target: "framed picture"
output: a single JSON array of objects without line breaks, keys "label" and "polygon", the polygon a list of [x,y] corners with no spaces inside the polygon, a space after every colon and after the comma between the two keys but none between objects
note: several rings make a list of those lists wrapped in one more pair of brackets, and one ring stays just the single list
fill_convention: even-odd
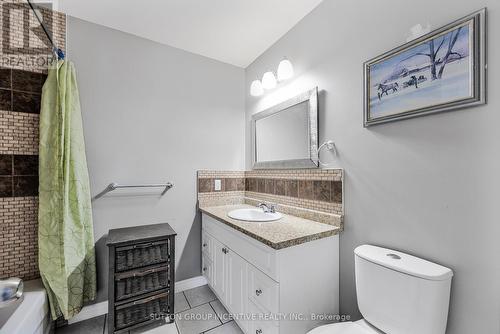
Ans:
[{"label": "framed picture", "polygon": [[438,112],[478,105],[486,103],[486,9],[482,9],[393,50],[366,62],[364,66],[365,89],[364,94],[364,126],[403,119]]}]

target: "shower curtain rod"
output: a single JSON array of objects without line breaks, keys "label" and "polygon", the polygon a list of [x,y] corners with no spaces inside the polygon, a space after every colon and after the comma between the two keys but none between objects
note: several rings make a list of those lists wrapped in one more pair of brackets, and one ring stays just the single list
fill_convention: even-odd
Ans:
[{"label": "shower curtain rod", "polygon": [[51,35],[39,16],[30,0],[27,0],[28,3],[36,18],[40,24],[50,43],[52,44],[53,50],[57,55],[58,59],[63,60],[64,60],[65,56],[64,52],[59,48],[55,44]]}]

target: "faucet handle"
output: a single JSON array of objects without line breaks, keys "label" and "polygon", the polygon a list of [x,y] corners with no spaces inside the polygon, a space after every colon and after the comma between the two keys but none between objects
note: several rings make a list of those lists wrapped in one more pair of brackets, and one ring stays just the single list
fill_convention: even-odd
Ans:
[{"label": "faucet handle", "polygon": [[270,203],[263,203],[263,202],[258,204],[258,207],[263,209],[263,211],[267,213],[267,212],[274,213],[276,212],[276,204]]},{"label": "faucet handle", "polygon": [[263,203],[260,203],[256,206],[260,208],[265,212],[269,212],[270,208],[269,207],[266,203],[262,202]]},{"label": "faucet handle", "polygon": [[274,213],[276,212],[276,208],[277,204],[271,203],[270,202],[268,206],[269,208],[269,212]]}]

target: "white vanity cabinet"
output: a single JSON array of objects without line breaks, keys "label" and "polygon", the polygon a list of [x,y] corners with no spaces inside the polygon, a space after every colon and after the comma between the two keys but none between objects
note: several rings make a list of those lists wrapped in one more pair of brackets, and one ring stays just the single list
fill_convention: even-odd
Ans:
[{"label": "white vanity cabinet", "polygon": [[202,218],[202,268],[209,285],[230,313],[239,315],[236,320],[242,330],[248,334],[303,334],[320,324],[320,321],[311,319],[311,315],[338,315],[339,277],[339,244],[338,235],[328,237],[277,250],[270,247],[203,213]]}]

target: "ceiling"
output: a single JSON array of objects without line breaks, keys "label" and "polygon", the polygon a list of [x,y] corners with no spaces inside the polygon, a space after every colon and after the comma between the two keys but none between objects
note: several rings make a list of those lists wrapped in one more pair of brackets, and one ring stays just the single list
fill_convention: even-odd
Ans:
[{"label": "ceiling", "polygon": [[72,16],[126,32],[224,62],[245,68],[319,4],[323,0],[139,0],[58,0],[58,9]]}]

